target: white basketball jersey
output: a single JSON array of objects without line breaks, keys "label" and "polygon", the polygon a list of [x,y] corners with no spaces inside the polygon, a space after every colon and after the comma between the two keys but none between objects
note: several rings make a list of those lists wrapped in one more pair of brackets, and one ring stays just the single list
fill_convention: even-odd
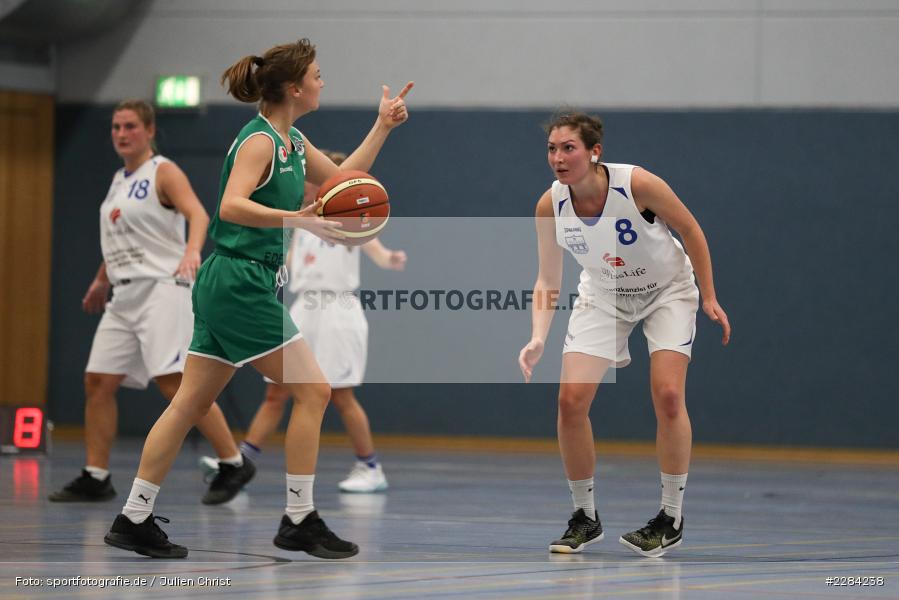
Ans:
[{"label": "white basketball jersey", "polygon": [[359,247],[350,247],[331,244],[306,231],[297,229],[294,234],[288,287],[291,292],[296,293],[303,291],[323,291],[346,292],[356,291],[360,284],[360,254]]},{"label": "white basketball jersey", "polygon": [[604,163],[609,173],[609,188],[605,205],[601,215],[588,219],[579,217],[573,208],[569,187],[556,181],[552,184],[552,196],[558,244],[569,251],[583,268],[580,285],[596,290],[603,290],[622,295],[634,295],[655,291],[669,282],[690,263],[681,245],[671,234],[666,224],[657,216],[650,222],[638,212],[631,189],[631,178],[634,165]]},{"label": "white basketball jersey", "polygon": [[100,208],[101,247],[108,277],[113,284],[126,279],[164,278],[173,276],[183,256],[186,247],[185,230],[185,217],[173,209],[162,205],[156,191],[156,174],[158,166],[169,160],[161,156],[155,156],[145,162],[133,173],[127,173],[124,168],[116,172],[106,197]]}]

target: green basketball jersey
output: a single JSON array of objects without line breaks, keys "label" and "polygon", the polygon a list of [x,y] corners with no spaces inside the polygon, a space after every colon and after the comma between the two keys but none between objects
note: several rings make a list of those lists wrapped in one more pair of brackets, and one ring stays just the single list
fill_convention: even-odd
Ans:
[{"label": "green basketball jersey", "polygon": [[303,201],[305,177],[305,146],[300,132],[291,126],[290,135],[293,148],[286,147],[279,134],[265,117],[261,113],[242,128],[229,150],[222,169],[220,185],[219,204],[211,220],[209,234],[216,244],[216,252],[228,256],[234,256],[259,261],[274,269],[284,263],[285,253],[293,234],[293,229],[273,228],[255,228],[224,221],[219,216],[222,196],[237,154],[242,145],[253,135],[265,135],[273,141],[274,145],[270,171],[266,180],[250,194],[250,199],[262,205],[276,209],[294,211],[298,210]]}]

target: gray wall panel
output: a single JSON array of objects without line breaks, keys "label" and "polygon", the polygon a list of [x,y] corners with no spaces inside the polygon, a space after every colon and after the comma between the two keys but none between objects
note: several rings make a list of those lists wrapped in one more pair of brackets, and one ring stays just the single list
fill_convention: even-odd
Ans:
[{"label": "gray wall panel", "polygon": [[[606,160],[638,163],[666,178],[698,218],[711,244],[719,297],[736,327],[731,347],[721,349],[718,329],[700,314],[687,395],[698,442],[895,448],[899,382],[893,375],[898,348],[894,299],[899,291],[894,274],[899,240],[893,233],[899,194],[899,172],[881,166],[899,162],[899,112],[765,111],[646,112],[601,111],[607,126]],[[373,171],[391,191],[397,216],[527,216],[552,178],[544,156],[543,111],[420,111],[388,141]],[[108,108],[67,106],[59,109],[56,185],[50,400],[51,417],[60,422],[80,423],[83,402],[81,376],[97,319],[80,313],[80,300],[99,260],[97,210],[117,161],[108,142]],[[376,431],[412,433],[553,436],[556,385],[369,385],[360,391]],[[161,149],[183,167],[208,209],[214,209],[222,157],[236,131],[253,113],[245,108],[212,107],[206,114],[160,116]],[[638,332],[631,338],[632,365],[618,373],[617,384],[602,387],[592,413],[597,435],[607,439],[652,439],[655,429],[648,393],[646,343]],[[298,125],[318,146],[346,148],[369,129],[372,111],[331,109],[303,118]],[[244,368],[222,397],[226,412],[236,426],[246,426],[262,395],[260,378]],[[157,394],[123,394],[122,432],[145,433],[162,406]],[[332,414],[327,427],[337,427]]]},{"label": "gray wall panel", "polygon": [[59,97],[67,102],[113,102],[125,96],[150,96],[156,75],[186,73],[204,76],[206,98],[215,104],[227,100],[217,81],[223,70],[243,55],[262,52],[272,45],[307,35],[317,44],[327,83],[326,102],[333,106],[368,106],[383,82],[398,87],[410,78],[420,83],[412,98],[419,107],[546,107],[564,102],[626,108],[820,106],[896,107],[899,103],[899,73],[891,65],[899,50],[899,6],[896,2],[832,0],[826,3],[692,0],[595,3],[585,0],[550,7],[544,2],[416,2],[405,0],[371,3],[360,0],[297,3],[280,0],[261,0],[251,9],[237,0],[180,2],[157,0],[113,31],[59,48]]}]

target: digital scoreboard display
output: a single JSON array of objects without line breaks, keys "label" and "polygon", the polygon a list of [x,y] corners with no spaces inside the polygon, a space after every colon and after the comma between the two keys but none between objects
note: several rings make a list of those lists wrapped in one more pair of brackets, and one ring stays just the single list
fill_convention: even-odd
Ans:
[{"label": "digital scoreboard display", "polygon": [[42,407],[30,407],[0,406],[0,453],[45,452],[47,445],[47,424],[45,414]]}]

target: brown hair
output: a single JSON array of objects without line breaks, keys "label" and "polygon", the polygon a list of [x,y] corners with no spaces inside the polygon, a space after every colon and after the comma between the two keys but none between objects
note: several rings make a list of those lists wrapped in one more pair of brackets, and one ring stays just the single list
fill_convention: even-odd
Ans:
[{"label": "brown hair", "polygon": [[[155,125],[155,111],[151,104],[141,99],[126,99],[119,102],[113,110],[113,114],[125,110],[132,110],[148,130]],[[158,154],[158,149],[155,142],[155,139],[151,139],[150,144],[154,154]]]},{"label": "brown hair", "polygon": [[570,111],[562,110],[553,115],[550,121],[544,125],[544,131],[548,134],[554,130],[561,127],[568,127],[576,131],[588,150],[601,143],[603,134],[603,124],[600,118],[577,111]]},{"label": "brown hair", "polygon": [[223,74],[221,80],[223,86],[227,80],[228,93],[238,100],[244,102],[260,102],[278,103],[284,100],[285,84],[301,82],[309,66],[315,59],[315,47],[306,37],[293,43],[279,45],[270,49],[262,56],[245,56],[230,67]]},{"label": "brown hair", "polygon": [[151,104],[141,99],[126,99],[118,103],[113,110],[113,114],[123,110],[130,110],[136,113],[146,128],[149,128],[155,124],[155,112]]}]

